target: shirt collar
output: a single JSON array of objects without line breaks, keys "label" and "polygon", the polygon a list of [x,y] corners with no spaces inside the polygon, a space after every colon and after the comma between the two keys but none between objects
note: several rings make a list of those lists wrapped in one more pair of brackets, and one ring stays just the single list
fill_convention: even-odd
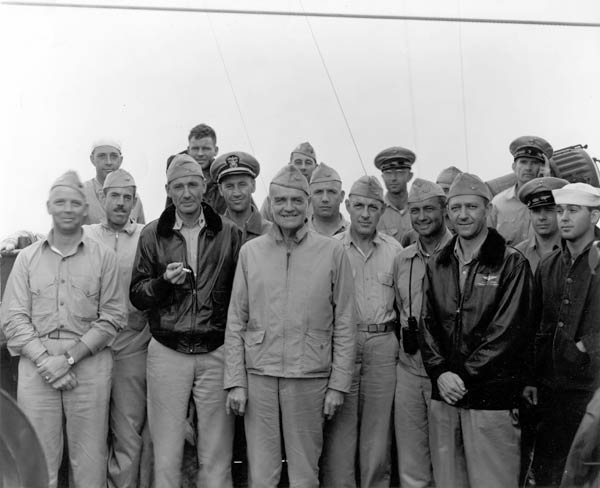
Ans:
[{"label": "shirt collar", "polygon": [[52,228],[47,235],[47,236],[43,241],[43,245],[47,245],[52,251],[64,257],[67,257],[76,254],[80,247],[85,245],[88,239],[88,238],[82,228],[80,238],[75,247],[73,252],[69,254],[65,255],[56,248],[53,243],[54,239],[54,229]]},{"label": "shirt collar", "polygon": [[[348,227],[342,234],[342,239],[341,237],[342,242],[345,247],[349,247],[353,244],[357,248],[359,247],[354,243],[351,234],[351,230],[349,225]],[[372,241],[376,246],[384,242],[380,232],[376,230],[376,233]]]},{"label": "shirt collar", "polygon": [[473,252],[471,260],[467,261],[464,258],[463,251],[460,244],[460,237],[457,238],[454,247],[454,253],[461,263],[468,264],[478,259],[481,251],[481,247],[488,237],[489,230],[485,238],[478,244],[477,248]]},{"label": "shirt collar", "polygon": [[[129,220],[121,230],[123,232],[124,232],[129,235],[133,235],[134,234],[137,227],[137,225],[135,221],[134,221],[130,218]],[[109,232],[114,232],[114,230],[109,226],[107,221],[105,217],[101,222],[102,227],[106,230],[111,231]]]},{"label": "shirt collar", "polygon": [[408,205],[403,209],[401,210],[397,208],[394,204],[392,204],[388,197],[388,193],[387,192],[384,196],[384,202],[385,206],[390,207],[396,211],[403,215],[407,212],[408,206]]},{"label": "shirt collar", "polygon": [[[350,222],[345,219],[341,213],[339,213],[339,221],[338,226],[334,233],[334,235],[338,234],[347,230],[350,226]],[[313,221],[314,218],[314,214],[308,218],[308,220],[307,224],[310,229],[316,231]]]},{"label": "shirt collar", "polygon": [[[278,242],[284,241],[283,234],[279,225],[274,222],[269,231],[269,234]],[[293,240],[298,245],[307,235],[309,231],[307,224],[305,223],[296,233]]]},{"label": "shirt collar", "polygon": [[[175,222],[173,226],[174,231],[175,230],[181,230],[183,226],[190,227],[186,225],[185,225],[183,221],[180,217],[177,211],[175,211]],[[205,219],[203,212],[201,207],[201,213],[198,219],[197,225],[202,229],[203,229],[206,224]]]},{"label": "shirt collar", "polygon": [[[245,224],[245,228],[246,232],[257,235],[262,235],[262,218],[260,214],[254,205],[255,204],[251,204],[251,213]],[[228,207],[223,215],[233,221]]]}]

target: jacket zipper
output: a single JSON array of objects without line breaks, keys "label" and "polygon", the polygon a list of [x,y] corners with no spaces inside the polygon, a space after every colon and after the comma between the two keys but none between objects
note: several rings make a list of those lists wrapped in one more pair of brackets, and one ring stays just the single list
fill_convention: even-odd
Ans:
[{"label": "jacket zipper", "polygon": [[[191,273],[185,273],[188,275],[192,285],[192,302],[191,306],[192,310],[190,332],[194,331],[196,320],[197,298],[196,284],[193,269]],[[178,231],[177,232],[183,244],[184,249],[183,260],[184,266],[191,270],[188,260],[187,262],[187,243],[182,233]],[[193,353],[193,348],[191,344],[188,344],[188,349],[190,353]]]}]

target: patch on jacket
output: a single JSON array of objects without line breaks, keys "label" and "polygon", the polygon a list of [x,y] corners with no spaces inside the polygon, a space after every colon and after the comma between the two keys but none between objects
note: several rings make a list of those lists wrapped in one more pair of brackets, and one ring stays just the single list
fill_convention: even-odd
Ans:
[{"label": "patch on jacket", "polygon": [[499,274],[491,274],[477,273],[475,279],[475,287],[481,287],[490,286],[495,287],[499,286]]}]

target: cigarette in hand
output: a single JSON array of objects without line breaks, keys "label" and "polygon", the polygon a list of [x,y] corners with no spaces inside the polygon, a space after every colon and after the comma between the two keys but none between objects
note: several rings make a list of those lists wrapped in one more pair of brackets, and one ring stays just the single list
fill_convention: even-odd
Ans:
[{"label": "cigarette in hand", "polygon": [[185,271],[187,273],[192,273],[192,270],[188,268],[184,268],[186,267],[182,268],[184,272]]}]

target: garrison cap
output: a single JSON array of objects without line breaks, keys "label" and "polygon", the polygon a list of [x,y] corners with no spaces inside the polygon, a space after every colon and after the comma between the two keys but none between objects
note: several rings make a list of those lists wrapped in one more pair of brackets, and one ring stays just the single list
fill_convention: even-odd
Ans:
[{"label": "garrison cap", "polygon": [[83,188],[83,185],[77,173],[73,170],[69,170],[62,175],[54,181],[50,189],[50,191],[57,187],[63,186],[64,187],[68,187],[77,191],[82,196],[84,201],[86,201],[86,199]]},{"label": "garrison cap", "polygon": [[559,189],[551,190],[556,204],[573,205],[578,205],[590,207],[600,207],[600,189],[585,183],[581,183],[570,183]]},{"label": "garrison cap", "polygon": [[437,184],[417,177],[413,182],[410,190],[408,194],[408,203],[415,203],[423,201],[433,197],[442,197],[446,198],[446,195],[442,188]]},{"label": "garrison cap", "polygon": [[364,175],[357,180],[352,186],[349,193],[349,196],[356,195],[377,200],[383,203],[384,202],[383,195],[383,189],[377,178],[373,176]]},{"label": "garrison cap", "polygon": [[304,192],[308,195],[310,194],[309,185],[307,180],[296,166],[288,164],[280,170],[278,172],[273,179],[270,184],[300,190]]},{"label": "garrison cap", "polygon": [[325,182],[337,182],[342,183],[341,178],[337,171],[324,163],[320,163],[313,172],[310,180],[310,184]]},{"label": "garrison cap", "polygon": [[509,149],[515,160],[520,157],[527,157],[536,159],[542,163],[545,163],[545,158],[550,159],[553,154],[553,148],[547,141],[540,137],[534,136],[521,136],[513,141],[510,145]]},{"label": "garrison cap", "polygon": [[382,171],[387,169],[402,168],[406,168],[410,169],[416,160],[416,155],[408,149],[401,147],[391,147],[381,151],[375,156],[374,163],[377,168]]},{"label": "garrison cap", "polygon": [[448,200],[455,196],[468,195],[474,195],[481,196],[491,202],[492,196],[490,190],[486,184],[476,175],[468,173],[462,173],[457,175],[452,184],[447,195]]},{"label": "garrison cap", "polygon": [[294,153],[298,153],[302,154],[311,158],[316,162],[317,160],[315,151],[312,145],[308,142],[303,142],[298,145],[292,152],[290,156],[290,161],[291,161]]},{"label": "garrison cap", "polygon": [[130,173],[122,169],[118,169],[113,171],[108,174],[103,185],[103,189],[111,188],[137,187],[135,181],[133,177]]},{"label": "garrison cap", "polygon": [[452,183],[458,174],[460,174],[463,172],[455,166],[451,166],[445,169],[437,176],[436,183],[440,185],[445,185],[449,187]]},{"label": "garrison cap", "polygon": [[256,159],[251,155],[245,152],[239,151],[234,151],[222,155],[213,161],[210,167],[210,172],[211,178],[219,183],[224,176],[236,174],[244,174],[256,178],[260,172],[260,165]]},{"label": "garrison cap", "polygon": [[190,176],[198,176],[205,180],[202,168],[199,163],[195,161],[192,157],[186,154],[177,154],[172,160],[166,172],[167,178],[167,184],[178,178]]},{"label": "garrison cap", "polygon": [[101,138],[94,140],[91,146],[91,152],[93,153],[96,148],[102,146],[109,146],[115,148],[121,153],[121,146],[120,142],[113,138],[104,137],[106,138]]},{"label": "garrison cap", "polygon": [[568,181],[563,179],[552,177],[541,177],[529,181],[522,186],[518,193],[519,200],[528,206],[529,209],[546,206],[555,206],[555,201],[552,195],[552,190],[561,188],[568,184]]}]

